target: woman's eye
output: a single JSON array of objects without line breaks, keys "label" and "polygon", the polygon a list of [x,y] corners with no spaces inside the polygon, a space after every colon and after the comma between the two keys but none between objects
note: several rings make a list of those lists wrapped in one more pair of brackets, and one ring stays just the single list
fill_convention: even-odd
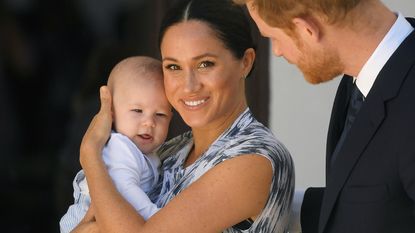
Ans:
[{"label": "woman's eye", "polygon": [[206,68],[214,66],[214,63],[210,61],[204,61],[199,64],[199,68]]},{"label": "woman's eye", "polygon": [[138,113],[142,113],[142,109],[134,109],[131,111]]},{"label": "woman's eye", "polygon": [[180,70],[180,67],[178,65],[172,64],[168,64],[170,65],[166,65],[165,68],[169,70]]}]

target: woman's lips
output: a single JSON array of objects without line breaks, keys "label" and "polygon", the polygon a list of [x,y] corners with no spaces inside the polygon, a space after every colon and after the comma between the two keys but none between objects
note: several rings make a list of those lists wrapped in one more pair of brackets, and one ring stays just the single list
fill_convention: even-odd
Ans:
[{"label": "woman's lips", "polygon": [[193,108],[199,108],[197,107],[204,105],[202,104],[206,103],[209,98],[203,98],[205,99],[191,100],[183,100],[183,102],[186,107]]}]

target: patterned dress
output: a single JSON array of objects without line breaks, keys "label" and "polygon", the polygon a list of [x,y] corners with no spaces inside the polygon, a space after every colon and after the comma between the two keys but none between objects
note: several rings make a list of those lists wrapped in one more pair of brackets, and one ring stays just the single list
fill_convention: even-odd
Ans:
[{"label": "patterned dress", "polygon": [[262,233],[278,233],[287,232],[291,204],[294,188],[294,172],[293,163],[289,153],[285,147],[275,137],[269,130],[255,119],[249,109],[246,109],[227,130],[218,137],[204,154],[191,165],[185,168],[183,166],[187,156],[193,144],[192,133],[188,132],[171,140],[162,146],[159,150],[159,154],[163,162],[161,174],[162,178],[152,195],[158,193],[157,206],[163,207],[178,194],[203,175],[210,169],[224,161],[231,159],[243,154],[257,154],[266,157],[272,163],[273,175],[272,184],[270,188],[270,194],[265,207],[262,212],[252,224],[249,229],[241,230],[234,227],[228,228],[223,232],[230,233],[243,232]]}]

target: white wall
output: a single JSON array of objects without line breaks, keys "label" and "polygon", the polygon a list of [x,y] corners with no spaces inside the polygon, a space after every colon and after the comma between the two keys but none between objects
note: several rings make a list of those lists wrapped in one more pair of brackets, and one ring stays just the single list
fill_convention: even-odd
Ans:
[{"label": "white wall", "polygon": [[[309,84],[304,80],[302,75],[296,67],[287,63],[284,59],[275,57],[271,55],[271,76],[270,127],[280,140],[284,143],[291,153],[296,167],[296,184],[297,188],[305,188],[311,186],[323,186],[325,183],[325,152],[326,138],[331,109],[335,94],[340,78],[338,78],[328,83],[316,85]],[[393,10],[401,12],[404,16],[411,16],[415,17],[415,1],[411,0],[384,0],[383,2]]]}]

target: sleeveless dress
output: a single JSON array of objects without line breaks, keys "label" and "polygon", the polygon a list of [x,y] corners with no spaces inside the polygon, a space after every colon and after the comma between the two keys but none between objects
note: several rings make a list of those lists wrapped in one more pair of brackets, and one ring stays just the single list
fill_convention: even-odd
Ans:
[{"label": "sleeveless dress", "polygon": [[[232,125],[216,139],[206,152],[191,165],[184,169],[184,163],[189,152],[193,145],[193,141],[191,132],[187,132],[166,142],[158,151],[162,162],[160,181],[150,195],[153,195],[152,199],[155,200],[158,207],[163,207],[177,195],[191,184],[198,179],[210,169],[224,161],[234,158],[243,154],[257,154],[265,157],[271,162],[273,171],[273,177],[270,189],[270,194],[265,207],[257,218],[248,229],[242,230],[232,227],[222,232],[231,233],[241,232],[264,233],[278,233],[287,232],[291,205],[294,189],[294,169],[292,160],[288,151],[275,137],[270,130],[256,120],[249,109],[247,108],[235,121]],[[154,198],[158,194],[158,199]]]}]

